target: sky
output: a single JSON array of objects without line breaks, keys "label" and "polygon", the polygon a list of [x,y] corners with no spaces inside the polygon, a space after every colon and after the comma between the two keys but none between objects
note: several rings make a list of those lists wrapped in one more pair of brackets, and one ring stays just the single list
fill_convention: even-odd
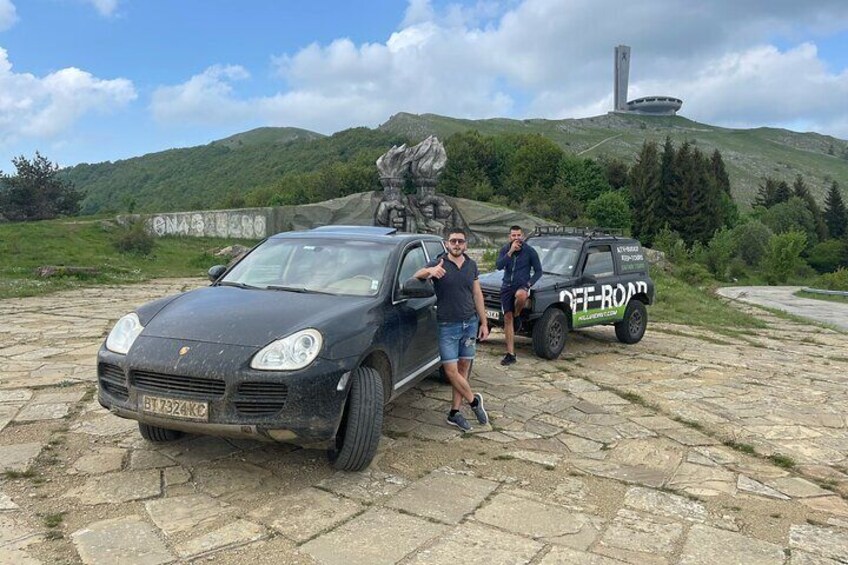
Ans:
[{"label": "sky", "polygon": [[848,140],[848,0],[712,0],[704,3],[687,0],[367,0],[0,0],[0,171],[13,172],[12,157],[42,155],[62,166],[118,160],[172,148],[200,145],[259,126],[292,126],[328,134],[355,126],[376,127],[398,112],[431,113],[470,119],[497,117],[563,119],[601,115],[612,109],[613,48],[619,44],[632,46],[629,98],[660,94],[684,99],[681,115],[708,124],[739,128],[767,126],[824,133]]}]

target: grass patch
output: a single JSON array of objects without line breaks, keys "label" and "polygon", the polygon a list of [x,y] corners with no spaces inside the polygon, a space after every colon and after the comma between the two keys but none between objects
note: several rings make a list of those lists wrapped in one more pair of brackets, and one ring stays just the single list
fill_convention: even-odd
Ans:
[{"label": "grass patch", "polygon": [[719,299],[707,290],[694,287],[658,269],[652,269],[651,275],[656,287],[656,300],[649,312],[652,321],[703,327],[712,329],[727,328],[738,331],[743,328],[762,329],[767,327],[766,323],[749,314],[743,312]]},{"label": "grass patch", "polygon": [[62,524],[64,518],[65,512],[60,512],[56,513],[47,514],[42,516],[42,522],[46,528],[56,528]]},{"label": "grass patch", "polygon": [[696,421],[690,420],[680,417],[674,417],[673,420],[684,425],[685,426],[700,431],[704,430],[704,426]]},{"label": "grass patch", "polygon": [[812,299],[845,304],[848,304],[848,296],[834,295],[830,295],[814,293],[801,290],[793,294],[799,297]]},{"label": "grass patch", "polygon": [[796,463],[792,458],[781,454],[774,454],[767,457],[771,462],[780,467],[789,469],[795,467]]},{"label": "grass patch", "polygon": [[[147,256],[117,251],[113,243],[121,230],[108,222],[97,220],[60,220],[0,224],[0,255],[5,259],[0,265],[0,298],[31,296],[40,295],[60,290],[109,284],[124,284],[165,277],[204,277],[209,267],[226,262],[223,258],[214,257],[208,252],[237,243],[251,247],[256,241],[213,238],[173,237],[156,238],[154,250]],[[97,268],[98,274],[81,276],[58,276],[39,279],[34,269],[47,265]]]},{"label": "grass patch", "polygon": [[728,447],[737,451],[751,455],[756,455],[756,452],[753,446],[749,444],[741,443],[732,440],[728,440],[723,442],[724,445]]},{"label": "grass patch", "polygon": [[508,454],[499,454],[494,457],[495,460],[513,460],[516,458],[512,455]]},{"label": "grass patch", "polygon": [[28,469],[24,471],[7,470],[3,472],[3,476],[8,479],[14,480],[15,479],[28,478],[32,478],[36,476],[36,474],[32,469]]}]

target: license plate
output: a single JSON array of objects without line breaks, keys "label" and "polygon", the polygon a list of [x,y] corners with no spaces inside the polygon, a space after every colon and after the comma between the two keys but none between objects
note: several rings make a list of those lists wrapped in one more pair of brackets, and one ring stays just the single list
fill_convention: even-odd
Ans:
[{"label": "license plate", "polygon": [[500,320],[501,318],[501,313],[500,311],[490,310],[486,310],[485,313],[487,318],[495,320]]},{"label": "license plate", "polygon": [[208,420],[208,403],[193,401],[155,397],[145,395],[142,399],[142,411],[149,413],[154,414],[177,418],[206,421]]}]

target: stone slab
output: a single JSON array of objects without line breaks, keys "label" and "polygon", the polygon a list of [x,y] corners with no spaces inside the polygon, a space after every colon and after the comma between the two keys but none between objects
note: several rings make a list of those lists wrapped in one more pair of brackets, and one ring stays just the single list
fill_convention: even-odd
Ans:
[{"label": "stone slab", "polygon": [[788,500],[791,498],[778,491],[744,475],[740,474],[737,481],[737,488],[741,491],[750,493],[762,496],[784,500]]},{"label": "stone slab", "polygon": [[129,469],[134,470],[154,469],[175,466],[177,463],[168,457],[156,451],[142,450],[134,450],[130,456]]},{"label": "stone slab", "polygon": [[552,453],[523,450],[519,450],[506,453],[505,456],[515,459],[537,464],[546,467],[556,467],[562,457],[562,456]]},{"label": "stone slab", "polygon": [[657,514],[671,518],[680,519],[696,522],[704,522],[708,517],[707,509],[700,503],[678,495],[641,487],[631,487],[626,491],[624,502],[626,506],[638,511]]},{"label": "stone slab", "polygon": [[387,506],[420,516],[455,525],[468,514],[472,513],[499,484],[494,482],[464,475],[450,475],[439,472],[434,472],[413,483],[388,501]]},{"label": "stone slab", "polygon": [[161,495],[160,471],[154,470],[146,471],[130,471],[105,474],[89,478],[83,486],[74,489],[63,495],[65,497],[77,497],[83,505],[95,505],[113,503],[121,503],[155,497]]},{"label": "stone slab", "polygon": [[628,509],[620,509],[601,539],[597,551],[611,557],[633,562],[664,563],[668,561],[684,531],[682,524],[661,516],[633,511]]},{"label": "stone slab", "polygon": [[832,494],[830,491],[826,490],[811,482],[799,477],[783,477],[768,481],[769,485],[784,494],[794,498],[803,498],[823,496],[828,496]]},{"label": "stone slab", "polygon": [[427,520],[381,508],[371,510],[335,529],[310,541],[302,547],[302,551],[309,554],[319,562],[326,565],[367,565],[394,564],[432,539],[446,532],[450,526],[436,524]]},{"label": "stone slab", "polygon": [[244,520],[239,520],[223,527],[198,537],[176,545],[175,550],[179,556],[185,559],[193,559],[209,555],[218,551],[242,546],[257,541],[266,537],[267,533],[263,526]]},{"label": "stone slab", "polygon": [[74,469],[82,473],[89,474],[101,474],[121,470],[126,450],[118,448],[107,447],[103,447],[94,452],[83,456],[76,460],[73,465]]},{"label": "stone slab", "polygon": [[111,414],[108,414],[97,418],[76,424],[71,427],[71,431],[91,435],[103,437],[109,437],[127,433],[138,429],[138,423],[133,420],[120,418]]},{"label": "stone slab", "polygon": [[541,565],[622,565],[625,563],[620,560],[596,554],[559,546],[554,546],[538,564]]},{"label": "stone slab", "polygon": [[49,420],[54,420],[64,418],[69,412],[69,404],[29,404],[20,410],[14,418],[15,422],[23,422]]},{"label": "stone slab", "polygon": [[402,477],[374,471],[359,473],[351,473],[340,471],[318,483],[317,487],[361,502],[370,503],[392,496],[408,485],[408,481]]},{"label": "stone slab", "polygon": [[18,404],[22,404],[30,400],[33,394],[31,390],[25,389],[18,389],[14,390],[0,390],[0,404],[13,403]]},{"label": "stone slab", "polygon": [[0,512],[15,510],[19,508],[17,504],[6,494],[0,490]]},{"label": "stone slab", "polygon": [[474,513],[474,520],[521,535],[534,538],[546,538],[577,534],[585,526],[585,521],[579,518],[576,513],[558,505],[547,504],[505,493],[498,493],[487,504]]},{"label": "stone slab", "polygon": [[134,515],[115,519],[105,520],[93,523],[73,533],[71,538],[83,564],[88,565],[158,565],[172,563],[175,559],[156,534],[153,528],[139,516]]},{"label": "stone slab", "polygon": [[152,521],[162,530],[165,535],[169,536],[214,522],[221,516],[235,510],[227,504],[220,502],[205,494],[191,495],[160,499],[146,502],[145,507]]},{"label": "stone slab", "polygon": [[805,524],[790,526],[789,541],[790,548],[802,550],[822,557],[834,559],[843,562],[848,562],[848,531]]},{"label": "stone slab", "polygon": [[0,471],[24,472],[28,470],[31,464],[40,453],[42,449],[42,443],[26,443],[22,444],[15,444],[0,446]]},{"label": "stone slab", "polygon": [[696,523],[691,529],[684,545],[680,561],[680,565],[714,565],[718,563],[743,563],[747,565],[771,565],[785,563],[785,554],[781,546],[732,532],[713,528]]},{"label": "stone slab", "polygon": [[483,565],[528,563],[545,547],[539,542],[474,523],[463,523],[435,542],[420,550],[407,561],[405,565],[429,565],[437,563]]},{"label": "stone slab", "polygon": [[307,488],[295,493],[277,498],[270,503],[250,513],[250,517],[269,524],[274,529],[295,542],[304,542],[348,519],[362,510],[363,506],[354,501],[312,488]]}]

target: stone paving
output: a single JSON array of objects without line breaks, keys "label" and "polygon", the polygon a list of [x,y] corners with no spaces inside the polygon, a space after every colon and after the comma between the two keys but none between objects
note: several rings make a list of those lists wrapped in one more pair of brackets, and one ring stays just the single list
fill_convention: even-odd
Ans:
[{"label": "stone paving", "polygon": [[751,309],[769,328],[729,336],[682,326],[653,324],[639,345],[619,345],[610,327],[572,333],[565,355],[553,362],[534,359],[527,340],[518,340],[519,363],[505,371],[498,363],[503,346],[500,334],[482,347],[474,369],[474,385],[484,394],[492,423],[464,435],[443,423],[451,390],[429,379],[388,407],[380,453],[365,473],[335,473],[321,452],[258,442],[191,436],[170,444],[151,445],[140,438],[135,423],[117,418],[100,408],[94,396],[95,351],[114,321],[141,302],[202,284],[196,280],[166,280],[131,286],[67,291],[39,298],[0,300],[0,563],[160,564],[196,561],[222,563],[516,563],[608,565],[650,563],[831,564],[848,562],[848,427],[848,351],[845,334],[785,320]]}]

